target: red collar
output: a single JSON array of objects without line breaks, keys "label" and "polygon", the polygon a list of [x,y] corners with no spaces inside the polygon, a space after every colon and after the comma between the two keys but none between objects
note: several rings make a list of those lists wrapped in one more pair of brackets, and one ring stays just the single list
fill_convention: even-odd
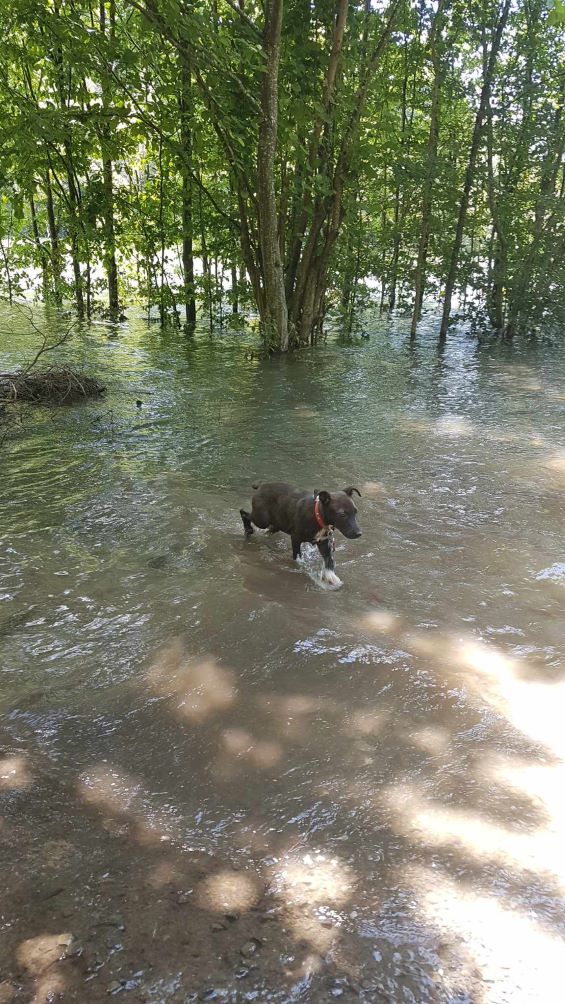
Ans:
[{"label": "red collar", "polygon": [[321,529],[326,529],[327,525],[325,522],[321,513],[321,505],[320,500],[318,496],[316,496],[314,504],[314,514],[316,521],[318,525]]}]

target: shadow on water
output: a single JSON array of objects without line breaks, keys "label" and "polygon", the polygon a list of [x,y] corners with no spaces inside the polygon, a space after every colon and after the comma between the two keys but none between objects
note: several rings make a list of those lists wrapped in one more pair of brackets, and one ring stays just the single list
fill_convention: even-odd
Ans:
[{"label": "shadow on water", "polygon": [[[440,362],[424,342],[409,354],[403,332],[389,332],[361,348],[334,347],[285,361],[247,359],[241,341],[163,339],[133,323],[108,343],[103,329],[66,348],[101,370],[110,387],[108,402],[58,413],[41,411],[5,455],[1,623],[3,752],[0,757],[1,823],[6,880],[0,1001],[103,1001],[115,994],[137,1002],[332,1000],[546,1004],[559,984],[563,946],[564,741],[562,490],[562,359],[448,344]],[[360,485],[363,539],[338,543],[337,559],[344,590],[324,593],[315,583],[315,558],[294,568],[286,538],[242,539],[237,513],[254,479],[274,476],[319,486]]]}]

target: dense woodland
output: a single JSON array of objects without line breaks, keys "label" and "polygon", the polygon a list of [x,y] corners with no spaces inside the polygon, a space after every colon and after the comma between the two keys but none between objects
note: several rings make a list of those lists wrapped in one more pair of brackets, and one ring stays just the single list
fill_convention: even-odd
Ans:
[{"label": "dense woodland", "polygon": [[222,312],[257,314],[268,346],[281,351],[316,340],[330,314],[351,331],[366,304],[411,316],[411,335],[416,339],[424,301],[433,296],[442,306],[440,341],[455,316],[468,315],[507,339],[565,323],[565,6],[542,0],[391,0],[387,3],[344,0],[86,0],[3,0],[0,16],[4,53],[0,69],[0,294],[12,300],[31,292],[55,308],[70,300],[80,318],[88,318],[101,306],[114,317],[131,301],[155,308],[161,322],[194,325],[198,311],[213,323]]}]

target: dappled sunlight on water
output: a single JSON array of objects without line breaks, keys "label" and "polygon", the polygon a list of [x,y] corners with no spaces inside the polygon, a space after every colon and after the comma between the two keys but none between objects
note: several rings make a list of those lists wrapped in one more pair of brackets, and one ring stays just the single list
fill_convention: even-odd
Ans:
[{"label": "dappled sunlight on water", "polygon": [[225,730],[222,736],[223,748],[230,757],[239,758],[250,761],[254,766],[267,770],[273,769],[281,760],[283,755],[283,749],[281,744],[275,741],[256,740],[248,730],[234,728]]},{"label": "dappled sunlight on water", "polygon": [[206,909],[222,914],[246,911],[256,904],[260,897],[260,883],[250,875],[223,870],[208,877],[200,883],[196,891],[196,896],[200,905]]},{"label": "dappled sunlight on water", "polygon": [[565,450],[562,450],[551,455],[545,459],[544,464],[545,468],[549,471],[550,475],[556,483],[561,487],[565,486]]},{"label": "dappled sunlight on water", "polygon": [[[565,735],[561,726],[565,712],[565,681],[543,680],[543,667],[531,668],[526,661],[509,656],[492,644],[469,639],[462,640],[458,638],[429,634],[409,635],[403,642],[411,649],[441,662],[446,672],[464,682],[465,688],[473,691],[497,710],[523,734],[558,756],[565,756]],[[536,674],[542,675],[542,681],[536,680]]]},{"label": "dappled sunlight on water", "polygon": [[107,766],[101,765],[82,775],[78,780],[77,791],[79,799],[87,805],[97,810],[103,817],[102,825],[111,833],[118,835],[127,835],[140,844],[147,846],[155,845],[162,841],[168,841],[178,833],[178,824],[172,815],[159,808],[157,804],[152,805],[151,795],[143,788],[142,782],[139,778]]},{"label": "dappled sunlight on water", "polygon": [[410,740],[425,753],[435,756],[447,753],[451,739],[449,731],[441,726],[432,726],[420,729],[410,733]]},{"label": "dappled sunlight on water", "polygon": [[25,756],[17,756],[0,757],[0,790],[6,791],[27,788],[32,782],[32,776]]},{"label": "dappled sunlight on water", "polygon": [[483,985],[482,1000],[487,1004],[498,1004],[502,1001],[522,1000],[537,1004],[559,999],[563,953],[563,940],[559,935],[539,927],[529,917],[519,913],[510,905],[506,905],[497,897],[481,895],[470,889],[463,889],[455,882],[447,880],[441,876],[423,872],[416,877],[418,887],[423,890],[423,909],[433,923],[448,923],[451,929],[473,952],[476,964],[480,967]]},{"label": "dappled sunlight on water", "polygon": [[[563,833],[547,833],[544,829],[544,819],[540,820],[541,825],[528,832],[518,832],[503,826],[494,825],[472,811],[438,804],[421,796],[417,790],[406,783],[390,791],[389,803],[398,816],[400,828],[427,846],[448,849],[460,847],[471,857],[549,875],[559,874],[556,870],[562,871],[560,864]],[[559,777],[554,776],[551,781],[558,781]],[[524,831],[529,828],[524,820]]]},{"label": "dappled sunlight on water", "polygon": [[148,682],[158,695],[168,699],[176,716],[196,724],[201,724],[209,717],[230,707],[236,698],[233,672],[217,665],[214,659],[193,660],[185,651],[181,640],[177,639],[158,652],[148,671]]},{"label": "dappled sunlight on water", "polygon": [[33,978],[35,982],[35,992],[31,1000],[32,1004],[46,1004],[57,999],[65,991],[66,981],[60,971],[53,972],[52,968],[57,961],[65,958],[65,950],[73,936],[70,931],[64,931],[57,934],[46,934],[25,940],[19,945],[16,953],[18,962]]},{"label": "dappled sunlight on water", "polygon": [[354,736],[376,736],[382,731],[391,713],[378,708],[354,711],[349,718],[345,720],[345,728]]},{"label": "dappled sunlight on water", "polygon": [[273,878],[281,890],[286,902],[296,905],[302,903],[313,905],[329,904],[333,906],[342,905],[350,900],[355,886],[355,878],[350,868],[336,857],[329,858],[319,850],[301,855],[292,852],[286,855],[277,863]]}]

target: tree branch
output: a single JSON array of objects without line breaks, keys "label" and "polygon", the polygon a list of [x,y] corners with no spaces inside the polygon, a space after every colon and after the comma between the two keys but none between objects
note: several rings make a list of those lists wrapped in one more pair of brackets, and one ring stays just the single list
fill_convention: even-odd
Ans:
[{"label": "tree branch", "polygon": [[258,38],[262,39],[262,30],[257,27],[254,22],[250,19],[242,8],[238,6],[230,0],[223,0],[238,17],[242,19],[245,24],[254,32]]}]

